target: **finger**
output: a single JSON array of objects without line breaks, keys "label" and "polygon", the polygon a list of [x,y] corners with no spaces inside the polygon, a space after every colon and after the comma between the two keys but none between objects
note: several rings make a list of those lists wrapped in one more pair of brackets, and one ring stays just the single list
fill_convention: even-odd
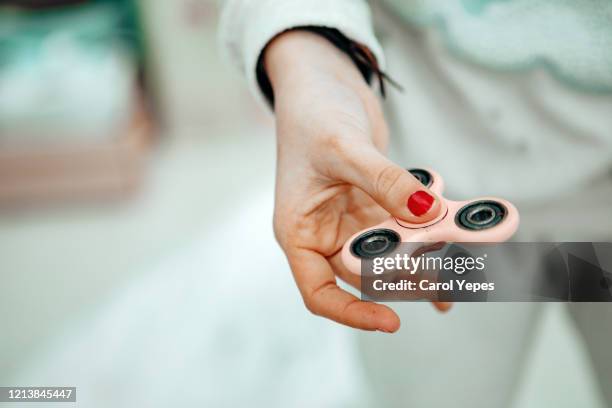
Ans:
[{"label": "finger", "polygon": [[441,302],[436,301],[432,302],[435,308],[440,312],[444,313],[448,311],[452,308],[453,304],[452,302]]},{"label": "finger", "polygon": [[367,144],[353,146],[347,165],[338,167],[338,177],[358,187],[366,192],[380,205],[395,217],[413,223],[421,223],[429,221],[437,216],[441,209],[441,203],[439,197],[420,182],[405,169],[395,164],[387,158],[374,147]]},{"label": "finger", "polygon": [[367,330],[377,330],[390,333],[399,330],[400,320],[396,313],[387,306],[361,300],[337,286],[334,274],[326,258],[314,251],[303,249],[296,249],[288,252],[288,259],[298,287],[302,295],[305,305],[312,313],[351,327]]},{"label": "finger", "polygon": [[334,274],[343,281],[347,283],[356,289],[361,290],[361,275],[350,272],[342,260],[341,252],[339,252],[331,257],[327,258]]}]

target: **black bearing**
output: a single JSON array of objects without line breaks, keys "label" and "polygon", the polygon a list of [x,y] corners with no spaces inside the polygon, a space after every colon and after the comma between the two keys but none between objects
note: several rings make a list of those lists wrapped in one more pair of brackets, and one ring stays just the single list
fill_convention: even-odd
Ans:
[{"label": "black bearing", "polygon": [[401,239],[397,233],[388,229],[374,229],[376,230],[367,231],[356,238],[351,245],[351,251],[356,257],[369,259],[385,255],[395,250]]},{"label": "black bearing", "polygon": [[433,178],[430,172],[426,171],[427,170],[416,168],[412,168],[414,169],[406,169],[425,186],[430,187],[433,182]]},{"label": "black bearing", "polygon": [[465,206],[458,212],[455,221],[459,227],[469,230],[481,230],[491,228],[503,221],[507,213],[506,208],[500,203],[493,201],[484,200],[471,203]]}]

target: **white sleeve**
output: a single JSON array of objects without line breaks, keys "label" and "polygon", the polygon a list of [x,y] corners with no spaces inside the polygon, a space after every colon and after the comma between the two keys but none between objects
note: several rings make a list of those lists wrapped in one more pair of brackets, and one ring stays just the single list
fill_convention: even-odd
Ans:
[{"label": "white sleeve", "polygon": [[347,37],[368,47],[375,56],[380,67],[384,69],[385,64],[382,49],[374,34],[369,7],[366,0],[229,0],[225,2],[221,18],[219,34],[222,50],[226,57],[243,72],[248,81],[249,87],[254,95],[263,102],[264,98],[256,79],[256,67],[260,53],[274,36],[288,29],[303,26],[318,26],[338,29]]}]

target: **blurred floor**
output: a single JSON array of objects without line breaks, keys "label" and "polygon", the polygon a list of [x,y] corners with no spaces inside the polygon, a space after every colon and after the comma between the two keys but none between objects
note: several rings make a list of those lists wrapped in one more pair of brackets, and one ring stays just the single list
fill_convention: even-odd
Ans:
[{"label": "blurred floor", "polygon": [[[5,325],[0,341],[0,381],[10,374],[41,339],[58,329],[68,319],[88,311],[113,289],[155,264],[157,260],[189,241],[194,234],[224,216],[230,204],[245,197],[273,179],[274,153],[271,119],[253,104],[239,75],[221,61],[216,48],[216,6],[214,1],[184,0],[175,3],[156,0],[142,2],[142,13],[149,51],[148,69],[161,127],[158,145],[150,162],[145,184],[134,196],[122,202],[83,206],[78,204],[18,212],[0,212],[0,319]],[[252,157],[259,160],[251,166]]]},{"label": "blurred floor", "polygon": [[[74,318],[29,357],[15,374],[11,383],[59,383],[77,385],[80,406],[94,407],[128,407],[209,406],[213,407],[260,406],[324,407],[355,406],[360,399],[359,368],[351,341],[353,331],[306,313],[281,251],[275,244],[269,221],[272,205],[272,183],[250,193],[248,204],[227,204],[241,210],[201,231],[201,235],[149,267],[146,274],[134,277],[86,315]],[[326,372],[327,380],[321,383],[321,372]]]},{"label": "blurred floor", "polygon": [[[0,381],[15,368],[32,347],[75,315],[85,314],[113,289],[120,287],[135,275],[146,272],[146,268],[191,240],[193,236],[222,218],[233,216],[226,210],[238,201],[248,200],[249,196],[273,180],[274,150],[272,134],[266,130],[258,134],[251,127],[248,138],[240,137],[239,143],[231,144],[232,135],[224,135],[227,140],[193,140],[176,139],[163,144],[152,161],[149,181],[138,195],[128,202],[92,208],[67,207],[40,212],[0,213],[0,254],[2,277],[0,288],[0,319],[4,324],[0,345]],[[259,159],[250,166],[244,166],[255,157]]]}]

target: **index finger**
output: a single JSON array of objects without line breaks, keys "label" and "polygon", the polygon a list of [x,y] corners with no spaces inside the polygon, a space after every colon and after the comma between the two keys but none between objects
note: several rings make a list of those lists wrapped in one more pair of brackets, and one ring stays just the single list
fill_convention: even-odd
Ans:
[{"label": "index finger", "polygon": [[400,321],[396,313],[387,306],[361,300],[338,286],[331,266],[326,258],[315,251],[300,248],[289,251],[287,255],[296,283],[300,291],[307,309],[316,315],[321,316],[351,327],[367,330],[377,330],[385,332],[394,332],[399,329]]}]

